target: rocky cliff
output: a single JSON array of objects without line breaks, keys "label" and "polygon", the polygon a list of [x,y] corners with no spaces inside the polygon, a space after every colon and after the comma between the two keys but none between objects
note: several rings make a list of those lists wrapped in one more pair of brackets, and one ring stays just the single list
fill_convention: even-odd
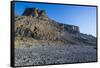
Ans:
[{"label": "rocky cliff", "polygon": [[23,14],[21,15],[23,16],[16,16],[15,19],[15,37],[16,43],[15,41],[15,46],[22,45],[24,45],[21,43],[26,43],[27,41],[27,44],[33,45],[35,40],[36,44],[40,43],[42,39],[42,43],[46,41],[48,41],[49,44],[50,44],[49,42],[52,41],[55,45],[55,43],[59,43],[60,42],[62,44],[68,43],[71,44],[84,44],[84,43],[88,44],[95,44],[95,42],[93,43],[93,40],[90,39],[95,39],[97,38],[92,37],[94,38],[88,39],[89,38],[85,38],[87,36],[89,37],[88,35],[84,36],[85,37],[83,39],[83,35],[85,35],[85,34],[81,34],[78,26],[66,24],[63,24],[50,19],[48,17],[46,14],[46,11],[42,10],[39,10],[35,8],[26,8]]}]

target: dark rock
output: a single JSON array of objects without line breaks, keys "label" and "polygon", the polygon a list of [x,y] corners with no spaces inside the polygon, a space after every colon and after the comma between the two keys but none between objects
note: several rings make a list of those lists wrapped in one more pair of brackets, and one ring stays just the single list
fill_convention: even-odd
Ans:
[{"label": "dark rock", "polygon": [[31,16],[35,17],[46,16],[46,14],[45,10],[40,10],[36,8],[26,8],[23,14],[21,15],[26,16]]}]

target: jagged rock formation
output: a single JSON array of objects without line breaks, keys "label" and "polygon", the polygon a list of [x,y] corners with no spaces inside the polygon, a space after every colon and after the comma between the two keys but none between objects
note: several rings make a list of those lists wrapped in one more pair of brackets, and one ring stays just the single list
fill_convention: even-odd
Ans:
[{"label": "jagged rock formation", "polygon": [[36,8],[26,8],[23,14],[21,15],[26,16],[40,17],[47,17],[46,14],[45,10],[40,10]]}]

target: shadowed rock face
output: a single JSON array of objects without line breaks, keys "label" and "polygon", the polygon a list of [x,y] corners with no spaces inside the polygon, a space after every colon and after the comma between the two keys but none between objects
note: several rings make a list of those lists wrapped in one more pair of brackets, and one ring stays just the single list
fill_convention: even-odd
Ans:
[{"label": "shadowed rock face", "polygon": [[23,14],[21,15],[26,16],[34,16],[35,17],[46,16],[46,14],[45,10],[41,10],[34,8],[26,8]]}]

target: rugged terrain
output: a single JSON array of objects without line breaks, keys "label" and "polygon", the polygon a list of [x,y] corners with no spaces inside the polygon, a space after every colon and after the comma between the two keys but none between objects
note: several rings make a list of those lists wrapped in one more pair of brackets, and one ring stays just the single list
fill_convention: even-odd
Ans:
[{"label": "rugged terrain", "polygon": [[24,15],[20,16],[15,16],[15,66],[33,65],[38,65],[55,64],[69,63],[84,62],[93,62],[97,61],[96,48],[97,50],[96,41],[96,37],[94,37],[94,36],[81,33],[79,27],[74,25],[63,24],[59,22],[57,22],[47,17],[45,13],[41,15],[37,16],[36,16],[37,14],[34,16],[29,15],[29,13],[25,15],[26,12],[24,12]]}]

